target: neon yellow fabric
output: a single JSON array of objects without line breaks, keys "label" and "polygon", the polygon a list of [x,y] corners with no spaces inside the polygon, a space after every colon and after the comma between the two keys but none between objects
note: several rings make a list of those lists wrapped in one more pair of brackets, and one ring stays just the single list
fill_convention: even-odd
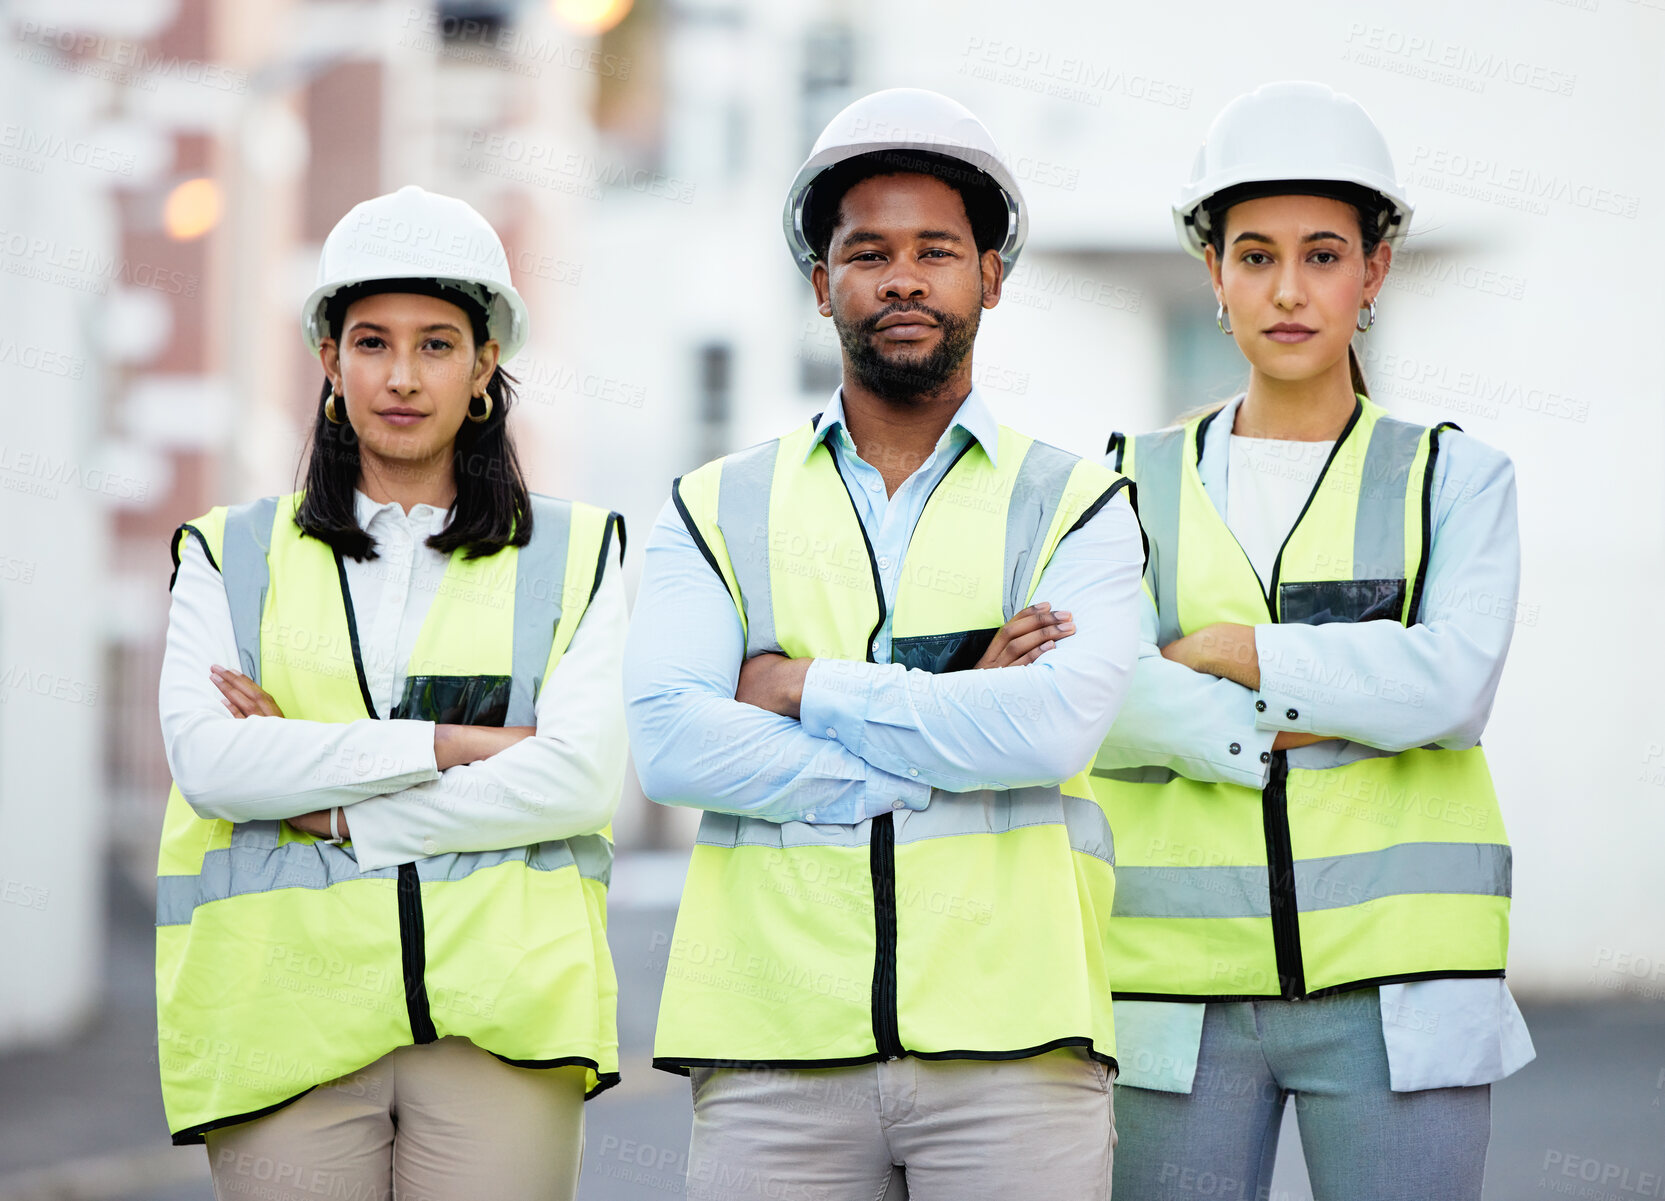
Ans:
[{"label": "neon yellow fabric", "polygon": [[[928,808],[841,826],[769,822],[707,813],[692,858],[669,954],[654,1063],[674,1071],[712,1062],[824,1066],[911,1054],[942,1057],[1017,1057],[1068,1044],[1113,1061],[1114,1034],[1101,931],[1115,897],[1109,831],[1082,775],[1061,787],[933,795]],[[790,656],[867,661],[883,604],[860,523],[829,449],[805,426],[770,444],[707,465],[679,481],[675,493],[733,597],[753,651],[774,646]],[[1119,475],[1001,428],[996,464],[974,443],[930,496],[908,547],[893,605],[893,661],[904,662],[907,647],[944,662],[964,649],[968,631],[986,638],[1028,601],[1063,536],[1122,483]],[[752,516],[724,512],[725,491],[743,471],[761,485],[744,496]]]},{"label": "neon yellow fabric", "polygon": [[[450,1035],[465,1036],[503,1059],[531,1066],[583,1063],[592,1093],[617,1081],[616,980],[605,937],[605,895],[611,831],[508,851],[434,856],[414,865],[359,874],[347,848],[334,848],[282,822],[233,823],[196,816],[175,785],[170,791],[159,858],[157,952],[158,1052],[166,1111],[175,1142],[200,1142],[205,1131],[278,1108],[319,1083],[350,1073],[400,1045]],[[559,578],[541,581],[516,570],[523,552],[512,547],[473,562],[454,554],[421,630],[407,675],[511,678],[517,606],[534,626],[554,599],[562,604],[540,680],[554,670],[584,614],[614,516],[591,506],[548,501],[533,537],[555,536],[542,523],[564,521],[566,553]],[[266,558],[270,576],[258,622],[260,683],[290,718],[345,722],[367,717],[338,567],[329,546],[301,534],[292,519],[300,494],[277,499]],[[219,507],[190,524],[222,564],[227,510]],[[351,772],[353,765],[321,763],[318,770]]]},{"label": "neon yellow fabric", "polygon": [[[1506,960],[1509,904],[1507,839],[1483,752],[1477,747],[1460,751],[1418,749],[1321,771],[1285,770],[1279,751],[1266,789],[1109,773],[1094,775],[1093,786],[1116,831],[1122,886],[1109,928],[1110,968],[1117,995],[1181,999],[1307,995],[1364,984],[1443,975],[1502,974]],[[1282,619],[1288,586],[1355,579],[1357,555],[1377,563],[1385,548],[1357,546],[1364,525],[1391,531],[1404,513],[1396,577],[1407,585],[1402,603],[1387,616],[1414,623],[1415,584],[1427,540],[1422,509],[1435,433],[1389,420],[1380,408],[1361,396],[1357,413],[1281,552],[1271,599],[1205,491],[1197,467],[1198,431],[1207,415],[1189,421],[1177,446],[1170,432],[1127,441],[1121,465],[1138,482],[1154,563],[1145,583],[1166,627],[1185,635],[1219,621],[1255,625]]]}]

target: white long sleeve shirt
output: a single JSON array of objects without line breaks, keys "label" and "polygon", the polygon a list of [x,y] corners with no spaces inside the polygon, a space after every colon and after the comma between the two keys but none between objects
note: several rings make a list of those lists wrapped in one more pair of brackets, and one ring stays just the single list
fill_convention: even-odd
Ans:
[{"label": "white long sleeve shirt", "polygon": [[[606,564],[599,589],[535,703],[536,734],[484,760],[438,771],[434,751],[434,722],[384,718],[337,723],[266,717],[233,718],[208,673],[211,665],[238,668],[237,648],[224,583],[195,539],[184,538],[171,600],[166,648],[159,684],[159,709],[167,760],[183,796],[201,816],[239,822],[290,817],[334,806],[346,806],[359,869],[368,871],[442,853],[501,849],[594,832],[609,823],[620,801],[627,741],[619,680],[628,618],[617,562]],[[378,714],[390,713],[404,690],[406,666],[449,559],[424,543],[445,525],[446,510],[427,505],[378,504],[355,492],[358,521],[377,543],[378,559],[344,560],[366,680]]]}]

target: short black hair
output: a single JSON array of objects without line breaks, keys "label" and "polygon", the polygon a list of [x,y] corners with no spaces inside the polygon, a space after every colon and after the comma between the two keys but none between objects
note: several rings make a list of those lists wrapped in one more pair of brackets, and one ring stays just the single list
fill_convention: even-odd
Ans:
[{"label": "short black hair", "polygon": [[1000,250],[1005,244],[1009,225],[1008,205],[1002,190],[988,174],[959,159],[937,152],[891,148],[856,156],[834,165],[814,179],[803,207],[803,227],[808,244],[820,261],[826,260],[833,232],[838,222],[842,199],[853,187],[871,178],[900,174],[924,174],[941,180],[960,192],[979,254],[990,249]]}]

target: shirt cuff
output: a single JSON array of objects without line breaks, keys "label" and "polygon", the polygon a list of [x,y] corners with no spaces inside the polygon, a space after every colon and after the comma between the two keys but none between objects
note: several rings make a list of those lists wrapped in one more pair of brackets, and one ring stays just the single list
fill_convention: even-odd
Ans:
[{"label": "shirt cuff", "polygon": [[1223,781],[1258,790],[1264,788],[1269,779],[1272,748],[1277,732],[1245,719],[1240,728],[1223,730],[1217,736],[1217,745],[1209,749],[1208,761]]},{"label": "shirt cuff", "polygon": [[884,813],[905,810],[919,810],[927,807],[932,793],[932,786],[917,777],[917,769],[909,768],[909,776],[900,776],[869,766],[866,784],[866,794],[858,810],[857,821],[879,816]]},{"label": "shirt cuff", "polygon": [[339,748],[334,762],[328,764],[338,776],[340,784],[349,786],[364,781],[374,781],[377,790],[357,799],[361,800],[440,779],[434,748],[435,722],[414,719],[385,719],[361,722],[362,732],[356,731],[353,740]]},{"label": "shirt cuff", "polygon": [[1279,637],[1279,626],[1264,624],[1256,627],[1256,641],[1260,664],[1260,687],[1255,700],[1257,729],[1264,731],[1286,731],[1317,734],[1311,713],[1313,693],[1311,680],[1313,661],[1310,656],[1298,653],[1291,640]]},{"label": "shirt cuff", "polygon": [[1269,780],[1272,748],[1277,731],[1256,726],[1232,737],[1225,745],[1223,757],[1215,758],[1214,763],[1223,780],[1258,790],[1264,788]]},{"label": "shirt cuff", "polygon": [[858,757],[862,756],[866,722],[874,684],[874,672],[850,670],[869,665],[817,658],[813,661],[805,677],[800,705],[800,723],[805,732],[814,737],[837,741]]}]

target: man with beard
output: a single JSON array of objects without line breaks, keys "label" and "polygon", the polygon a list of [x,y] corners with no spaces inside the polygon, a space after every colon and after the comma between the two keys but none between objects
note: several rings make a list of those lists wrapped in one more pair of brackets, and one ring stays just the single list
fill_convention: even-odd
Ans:
[{"label": "man with beard", "polygon": [[1125,478],[997,424],[972,382],[972,351],[981,310],[994,307],[1027,231],[1022,196],[987,132],[970,112],[936,93],[896,89],[859,100],[827,126],[787,199],[787,239],[843,345],[843,385],[814,422],[681,477],[650,539],[627,655],[625,687],[637,768],[650,798],[704,810],[667,962],[654,1066],[692,1076],[695,1116],[687,1174],[689,1197],[1107,1197],[1115,1041],[1100,932],[1113,894],[1111,834],[1081,775],[1119,708],[1136,656],[1142,543]]}]

